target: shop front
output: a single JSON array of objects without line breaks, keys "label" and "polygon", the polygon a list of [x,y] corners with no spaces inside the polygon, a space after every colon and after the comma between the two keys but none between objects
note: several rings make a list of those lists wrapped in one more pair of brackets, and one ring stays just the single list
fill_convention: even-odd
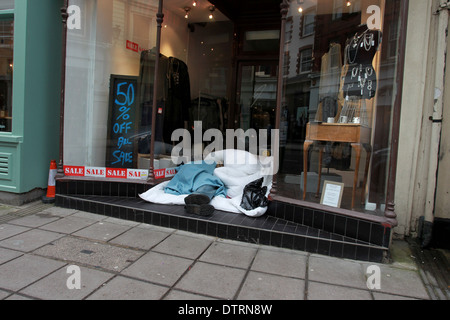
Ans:
[{"label": "shop front", "polygon": [[59,131],[58,126],[59,114],[60,70],[61,33],[52,31],[60,29],[61,23],[60,9],[64,2],[49,0],[38,1],[20,0],[1,0],[0,5],[0,200],[3,204],[19,205],[36,200],[43,196],[47,187],[50,161],[58,156]]},{"label": "shop front", "polygon": [[[239,1],[193,0],[70,0],[67,4],[68,20],[79,17],[79,27],[73,28],[67,23],[64,103],[62,107],[61,143],[57,183],[57,205],[125,219],[148,223],[226,238],[360,260],[382,261],[387,257],[393,228],[397,226],[395,207],[395,187],[408,1],[392,0],[301,0],[297,1],[263,0]],[[190,215],[183,206],[147,201],[139,195],[175,177],[179,165],[222,150],[236,150],[273,160],[268,207],[264,215],[257,217],[219,210],[209,217]]]}]

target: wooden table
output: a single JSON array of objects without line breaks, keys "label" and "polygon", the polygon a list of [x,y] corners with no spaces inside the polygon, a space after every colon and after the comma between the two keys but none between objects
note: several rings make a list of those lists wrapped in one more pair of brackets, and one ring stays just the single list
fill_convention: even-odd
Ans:
[{"label": "wooden table", "polygon": [[[363,184],[363,190],[365,190],[367,182],[368,171],[369,167],[372,150],[370,143],[371,135],[371,128],[352,123],[346,124],[312,123],[308,123],[306,131],[306,139],[304,143],[304,180],[303,201],[306,197],[308,164],[308,151],[310,147],[315,141],[324,142],[337,142],[350,143],[355,152],[356,156],[355,171],[352,196],[352,210],[355,206],[355,200],[361,154],[361,145],[365,148],[367,155]],[[319,196],[322,170],[322,163],[324,146],[320,146],[319,153],[319,175],[316,196]],[[361,197],[361,203],[364,203],[365,199],[365,192],[363,191]]]}]

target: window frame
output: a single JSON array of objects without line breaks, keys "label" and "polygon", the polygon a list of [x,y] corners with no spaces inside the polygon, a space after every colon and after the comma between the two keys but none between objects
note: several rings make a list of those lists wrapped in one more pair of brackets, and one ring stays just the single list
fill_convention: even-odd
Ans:
[{"label": "window frame", "polygon": [[[299,49],[298,58],[298,74],[302,75],[303,74],[307,74],[311,72],[313,68],[313,48],[310,46],[306,47],[304,47]],[[311,52],[310,57],[310,59],[306,61],[303,61],[302,56],[303,53],[307,51],[309,51]],[[303,70],[302,67],[304,63],[309,63],[310,65],[310,69],[308,70]]]},{"label": "window frame", "polygon": [[[12,62],[14,65],[15,46],[15,42],[14,40],[16,31],[16,27],[14,9],[3,9],[5,10],[0,10],[0,21],[11,20],[12,20],[13,24],[13,53]],[[11,118],[11,128],[9,128],[9,130],[4,131],[0,131],[0,135],[5,136],[13,136],[14,122],[13,120],[14,104],[14,70],[13,68],[11,76],[12,80],[11,85],[11,114],[9,115]]]}]

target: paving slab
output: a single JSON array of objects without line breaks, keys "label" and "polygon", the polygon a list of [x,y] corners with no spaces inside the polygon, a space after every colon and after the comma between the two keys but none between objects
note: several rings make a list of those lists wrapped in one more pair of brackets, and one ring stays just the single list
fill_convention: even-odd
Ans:
[{"label": "paving slab", "polygon": [[53,258],[75,264],[87,265],[92,267],[101,268],[117,272],[121,271],[139,258],[143,253],[143,252],[126,248],[119,247],[69,236],[67,236],[41,248],[33,252],[36,254]]},{"label": "paving slab", "polygon": [[87,298],[87,300],[158,300],[168,291],[167,287],[157,285],[141,281],[120,276],[117,276]]},{"label": "paving slab", "polygon": [[10,224],[1,224],[0,227],[0,240],[2,240],[13,236],[27,231],[31,229],[27,227],[18,226]]},{"label": "paving slab", "polygon": [[130,226],[125,225],[121,225],[114,223],[104,221],[100,221],[87,227],[81,230],[74,233],[73,235],[77,236],[91,239],[95,240],[106,241],[110,240],[130,229]]},{"label": "paving slab", "polygon": [[396,295],[382,293],[376,292],[372,292],[375,301],[376,300],[386,301],[403,300],[419,300],[415,298],[414,298]]},{"label": "paving slab", "polygon": [[49,213],[55,216],[62,217],[66,217],[75,213],[79,211],[75,209],[69,209],[60,207],[52,206],[52,207],[44,209],[42,212]]},{"label": "paving slab", "polygon": [[304,292],[305,282],[304,280],[270,274],[250,271],[237,298],[237,299],[248,300],[304,300]]},{"label": "paving slab", "polygon": [[255,256],[257,249],[253,247],[244,246],[227,243],[214,242],[199,259],[201,261],[213,263],[223,265],[242,268],[248,268],[250,264]]},{"label": "paving slab", "polygon": [[51,222],[59,219],[59,217],[55,216],[54,216],[50,213],[46,213],[42,212],[40,213],[16,219],[9,222],[10,224],[17,225],[34,228],[47,224]]},{"label": "paving slab", "polygon": [[148,228],[141,226],[137,226],[127,231],[113,239],[109,241],[109,243],[136,248],[144,250],[148,250],[155,246],[169,236],[171,232],[161,231],[160,229]]},{"label": "paving slab", "polygon": [[148,252],[137,261],[122,272],[125,275],[168,286],[172,286],[188,269],[193,262],[192,260],[154,252]]},{"label": "paving slab", "polygon": [[308,285],[307,300],[372,300],[371,294],[368,290],[364,290],[335,285],[333,284],[313,282],[311,280]]},{"label": "paving slab", "polygon": [[101,221],[107,219],[107,217],[102,215],[95,214],[83,211],[76,211],[71,215],[77,217],[86,218],[97,221]]},{"label": "paving slab", "polygon": [[19,301],[28,300],[37,300],[29,297],[26,297],[18,294],[14,294],[5,299],[6,300],[15,300]]},{"label": "paving slab", "polygon": [[298,253],[293,251],[277,250],[268,250],[261,249],[257,253],[251,268],[251,270],[281,275],[289,277],[294,277],[304,279],[306,278],[306,267],[308,259],[307,255],[303,253]]},{"label": "paving slab", "polygon": [[311,255],[309,259],[308,274],[309,280],[314,281],[323,282],[331,284],[341,285],[363,289],[367,289],[367,283],[361,263],[342,259],[337,259],[315,255]]},{"label": "paving slab", "polygon": [[193,293],[197,293],[221,299],[233,299],[242,282],[246,272],[245,270],[224,266],[200,262],[197,262],[180,281],[175,287]]},{"label": "paving slab", "polygon": [[30,252],[34,250],[60,238],[65,235],[62,234],[43,230],[33,229],[14,236],[0,241],[0,246],[20,251],[26,252]]},{"label": "paving slab", "polygon": [[0,290],[0,300],[2,300],[6,298],[10,295],[10,293],[6,291]]},{"label": "paving slab", "polygon": [[377,265],[380,267],[381,275],[380,290],[376,290],[376,292],[396,295],[407,297],[422,299],[429,299],[429,296],[421,278],[418,271],[407,269],[392,267],[388,265]]},{"label": "paving slab", "polygon": [[0,248],[0,265],[4,263],[20,256],[24,253],[4,248]]},{"label": "paving slab", "polygon": [[63,267],[65,263],[42,257],[35,256],[27,254],[4,264],[0,266],[0,288],[2,288],[13,291],[17,291],[37,281],[56,270]]},{"label": "paving slab", "polygon": [[89,226],[97,222],[90,219],[73,216],[66,216],[68,217],[61,218],[56,221],[50,223],[40,227],[40,229],[56,232],[67,234],[71,234]]},{"label": "paving slab", "polygon": [[134,227],[140,225],[140,223],[138,222],[127,220],[120,219],[111,217],[108,217],[101,221],[106,222],[108,222],[116,224],[125,226]]},{"label": "paving slab", "polygon": [[199,238],[191,236],[187,236],[178,234],[172,234],[162,242],[152,249],[152,251],[165,253],[183,257],[193,259],[195,259],[212,243],[213,239]]},{"label": "paving slab", "polygon": [[83,267],[80,267],[80,289],[70,289],[67,284],[73,274],[68,265],[52,273],[33,284],[25,288],[18,293],[20,293],[40,299],[47,300],[81,300],[98,288],[109,279],[113,277],[114,274],[91,269]]}]

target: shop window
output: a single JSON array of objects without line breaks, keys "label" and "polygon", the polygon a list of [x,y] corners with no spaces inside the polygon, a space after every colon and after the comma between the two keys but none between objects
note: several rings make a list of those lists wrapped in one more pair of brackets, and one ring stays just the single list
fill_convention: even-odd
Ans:
[{"label": "shop window", "polygon": [[[284,52],[298,54],[297,73],[285,69],[280,129],[286,133],[280,152],[280,167],[277,187],[281,196],[313,203],[372,214],[382,214],[386,205],[386,189],[389,170],[390,142],[397,79],[395,71],[397,67],[399,46],[398,41],[399,8],[400,0],[371,1],[370,5],[380,6],[382,26],[379,30],[369,30],[367,26],[367,2],[335,0],[304,1],[303,14],[299,13],[297,3],[291,3],[287,18],[291,18],[294,23],[301,23],[298,40],[285,44]],[[316,10],[315,22],[310,21],[312,36],[303,37],[308,19],[306,14],[310,10]]]},{"label": "shop window", "polygon": [[12,93],[13,73],[14,65],[13,58],[14,36],[14,23],[13,18],[8,15],[5,17],[0,13],[0,132],[12,132]]},{"label": "shop window", "polygon": [[[229,86],[232,75],[231,58],[234,25],[218,10],[214,10],[214,19],[208,19],[210,11],[206,1],[201,3],[186,16],[185,10],[174,1],[164,1],[164,19],[161,30],[160,56],[156,55],[156,42],[158,1],[140,0],[133,1],[119,0],[71,0],[70,4],[78,5],[81,9],[82,30],[68,29],[64,138],[64,166],[69,167],[84,167],[84,175],[103,178],[127,178],[126,173],[131,171],[132,177],[146,179],[150,163],[153,103],[155,97],[156,101],[154,164],[156,178],[165,177],[176,165],[171,158],[171,153],[178,140],[172,142],[172,133],[177,129],[193,130],[195,121],[201,121],[203,133],[210,128],[225,130],[228,126],[228,103],[230,96]],[[248,38],[252,50],[269,47],[279,38],[279,32],[275,35],[269,32],[262,35],[249,33]],[[159,66],[156,93],[154,97],[155,71],[156,60]],[[67,170],[68,174],[78,170]],[[118,170],[101,170],[105,168]]]},{"label": "shop window", "polygon": [[[297,1],[291,1],[287,21],[283,75],[278,75],[278,61],[274,55],[280,52],[280,31],[271,26],[263,30],[249,30],[248,26],[239,28],[216,9],[213,22],[208,17],[210,11],[207,6],[193,9],[188,14],[173,1],[164,1],[164,20],[161,32],[161,56],[155,54],[158,1],[88,0],[71,0],[82,7],[82,30],[68,30],[64,151],[64,165],[149,170],[151,120],[155,120],[155,168],[159,177],[175,166],[170,156],[178,141],[171,141],[175,129],[189,129],[192,138],[195,125],[201,123],[202,134],[213,128],[267,129],[275,127],[278,80],[283,77],[282,106],[280,124],[280,167],[278,172],[277,187],[279,194],[285,197],[326,205],[338,203],[340,208],[379,215],[386,204],[386,182],[388,178],[393,105],[398,81],[395,77],[398,60],[398,29],[400,0],[374,0],[369,4],[380,6],[383,24],[380,30],[368,30],[366,23],[368,18],[366,2],[313,0],[303,2],[303,13],[299,13]],[[158,86],[154,91],[155,61],[159,61]],[[233,51],[246,59],[233,61]],[[248,59],[259,56],[266,58],[253,61]],[[157,119],[151,119],[154,110]]]}]

